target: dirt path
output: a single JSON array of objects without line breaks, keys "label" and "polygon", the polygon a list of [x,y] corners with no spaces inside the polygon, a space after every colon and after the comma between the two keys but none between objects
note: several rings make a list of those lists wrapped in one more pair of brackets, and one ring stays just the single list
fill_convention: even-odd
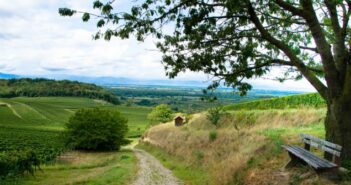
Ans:
[{"label": "dirt path", "polygon": [[142,150],[137,149],[133,149],[134,152],[139,161],[139,171],[136,179],[133,185],[178,185],[183,184],[175,177],[174,177],[171,171],[163,166],[157,159],[148,153]]}]

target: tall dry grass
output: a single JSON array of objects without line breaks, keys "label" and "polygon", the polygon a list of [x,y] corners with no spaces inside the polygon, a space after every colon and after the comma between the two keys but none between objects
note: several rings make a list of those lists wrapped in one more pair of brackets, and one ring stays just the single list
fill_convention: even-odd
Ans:
[{"label": "tall dry grass", "polygon": [[[186,126],[179,127],[175,127],[173,123],[160,124],[149,129],[144,136],[144,141],[159,147],[171,154],[179,157],[191,165],[197,165],[209,170],[211,175],[214,180],[213,184],[219,185],[231,182],[235,173],[239,170],[246,167],[249,160],[262,154],[270,148],[266,146],[270,139],[260,132],[266,129],[277,128],[302,127],[321,122],[324,119],[325,109],[295,109],[293,110],[268,110],[262,111],[258,110],[248,111],[236,111],[230,112],[222,117],[218,128],[212,125],[206,118],[205,113],[195,114]],[[209,139],[209,133],[214,131],[218,133],[215,140]]]}]

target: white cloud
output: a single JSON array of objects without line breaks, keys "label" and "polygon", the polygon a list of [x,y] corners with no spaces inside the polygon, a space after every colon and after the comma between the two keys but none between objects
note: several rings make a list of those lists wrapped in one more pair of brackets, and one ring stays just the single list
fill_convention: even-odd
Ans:
[{"label": "white cloud", "polygon": [[[155,50],[155,45],[153,39],[147,39],[145,43],[138,42],[134,39],[125,40],[113,39],[109,42],[92,40],[92,35],[96,29],[94,23],[82,23],[78,15],[72,18],[62,17],[58,15],[58,8],[67,6],[83,10],[91,10],[91,3],[94,1],[78,0],[12,0],[10,4],[7,0],[0,0],[0,49],[1,53],[0,58],[0,72],[5,72],[26,75],[41,75],[60,74],[90,76],[105,76],[124,77],[140,79],[166,79],[162,64],[160,62],[161,58],[161,54]],[[258,86],[278,87],[281,89],[295,87],[294,83],[282,85],[278,85],[274,82],[265,80],[255,80],[252,82]],[[187,72],[176,79],[187,80],[199,80],[204,81],[208,80],[207,76],[203,74],[193,73]],[[118,7],[126,10],[130,2],[129,0],[116,1],[119,3]],[[295,85],[306,89],[311,89],[311,86],[305,82],[301,82]]]}]

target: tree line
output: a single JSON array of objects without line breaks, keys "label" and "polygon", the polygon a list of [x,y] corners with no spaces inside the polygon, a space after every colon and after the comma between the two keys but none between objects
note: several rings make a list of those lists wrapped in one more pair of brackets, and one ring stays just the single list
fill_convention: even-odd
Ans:
[{"label": "tree line", "polygon": [[77,81],[61,80],[52,80],[41,78],[34,79],[26,78],[22,78],[20,79],[11,79],[7,80],[3,79],[0,79],[0,98],[9,98],[21,96],[31,97],[52,96],[62,96],[85,97],[95,99],[100,99],[115,104],[119,104],[119,99],[114,93],[107,90],[94,84],[82,83]]}]

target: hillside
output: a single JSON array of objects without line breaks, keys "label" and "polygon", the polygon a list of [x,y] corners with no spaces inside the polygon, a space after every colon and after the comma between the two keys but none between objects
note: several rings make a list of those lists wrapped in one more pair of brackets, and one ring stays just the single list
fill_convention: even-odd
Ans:
[{"label": "hillside", "polygon": [[[137,169],[137,163],[136,158],[130,150],[124,150],[120,152],[102,152],[102,153],[78,151],[67,152],[62,140],[62,132],[64,125],[72,114],[79,108],[100,107],[117,110],[128,119],[128,124],[129,130],[127,134],[128,137],[138,137],[143,133],[148,124],[145,120],[150,109],[136,106],[128,107],[120,105],[114,105],[104,101],[85,98],[73,97],[17,97],[13,98],[0,98],[0,184],[2,184],[1,174],[3,160],[7,160],[7,155],[11,160],[16,158],[7,153],[15,151],[34,151],[41,163],[41,170],[37,171],[34,176],[27,176],[17,179],[19,184],[62,184],[62,179],[66,184],[84,183],[89,182],[97,184],[125,184],[132,180]],[[56,162],[52,164],[46,162],[53,161],[54,158]]]},{"label": "hillside", "polygon": [[37,79],[24,78],[20,79],[0,79],[0,98],[7,98],[23,96],[29,97],[62,96],[81,97],[85,97],[95,99],[99,99],[107,101],[114,104],[119,104],[119,100],[117,96],[111,92],[103,88],[93,84],[81,83],[82,82],[64,80],[58,81],[54,80],[42,79]]},{"label": "hillside", "polygon": [[15,98],[0,98],[0,127],[22,128],[26,128],[44,130],[59,131],[63,129],[63,124],[67,122],[69,118],[74,112],[76,110],[80,108],[99,107],[104,107],[110,109],[115,109],[121,112],[129,121],[128,123],[129,127],[129,136],[137,136],[141,134],[147,126],[146,117],[150,110],[149,108],[139,107],[138,106],[128,107],[120,105],[114,105],[104,101],[83,98],[71,97],[17,97]]},{"label": "hillside", "polygon": [[[298,133],[305,133],[324,138],[324,119],[326,111],[321,102],[317,103],[311,101],[306,104],[306,99],[315,100],[315,95],[300,95],[232,105],[225,107],[228,111],[221,116],[218,127],[214,127],[206,118],[206,112],[195,114],[187,125],[180,127],[175,127],[173,122],[158,125],[151,128],[144,134],[143,142],[137,146],[156,156],[166,166],[171,169],[175,175],[187,184],[208,184],[212,185],[233,184],[334,184],[334,182],[311,173],[308,168],[297,168],[290,170],[283,169],[289,160],[288,154],[281,148],[281,144],[293,144],[300,145]],[[336,183],[343,184],[351,183],[343,180]],[[287,104],[283,108],[279,108],[281,104]]]},{"label": "hillside", "polygon": [[68,97],[37,97],[33,98],[23,97],[17,97],[15,98],[0,98],[0,139],[0,151],[23,149],[23,147],[32,148],[38,151],[40,156],[44,161],[52,159],[64,149],[60,136],[61,132],[64,128],[64,124],[68,121],[69,117],[79,108],[100,107],[117,110],[130,121],[128,123],[129,128],[128,137],[136,137],[142,134],[148,123],[144,121],[147,115],[150,110],[148,108],[138,107],[133,107],[117,106],[103,101],[84,98]]},{"label": "hillside", "polygon": [[292,95],[276,98],[267,99],[261,100],[250,101],[248,102],[235,104],[227,105],[223,108],[226,110],[246,110],[257,109],[262,110],[277,109],[298,108],[305,107],[318,108],[325,107],[325,100],[323,100],[319,94],[315,93],[310,94]]}]

